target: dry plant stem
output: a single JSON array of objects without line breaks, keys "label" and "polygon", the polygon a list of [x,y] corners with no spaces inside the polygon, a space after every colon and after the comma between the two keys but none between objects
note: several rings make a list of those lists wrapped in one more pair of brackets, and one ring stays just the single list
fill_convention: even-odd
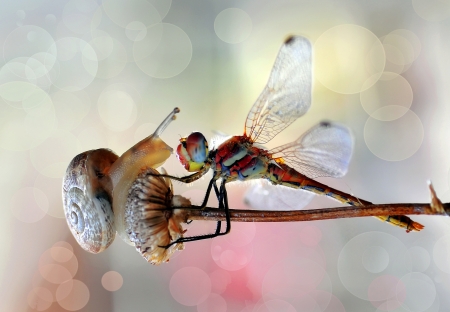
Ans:
[{"label": "dry plant stem", "polygon": [[[371,205],[360,207],[350,206],[333,208],[306,210],[282,211],[252,210],[244,210],[230,209],[231,221],[236,222],[282,222],[305,221],[323,220],[332,219],[362,217],[392,215],[427,215],[450,216],[450,203],[440,204],[437,208],[434,204],[418,203],[416,204],[393,204]],[[206,207],[202,209],[198,206],[190,206],[193,208],[182,208],[179,215],[184,221],[193,220],[220,221],[225,221],[225,211],[216,208]]]}]

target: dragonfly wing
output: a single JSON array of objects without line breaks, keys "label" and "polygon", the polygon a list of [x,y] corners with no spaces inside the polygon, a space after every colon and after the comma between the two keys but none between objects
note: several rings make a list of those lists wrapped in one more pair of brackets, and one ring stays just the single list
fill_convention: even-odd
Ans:
[{"label": "dragonfly wing", "polygon": [[279,185],[273,185],[265,181],[261,183],[254,183],[245,195],[244,202],[251,207],[255,209],[268,210],[290,210],[301,209],[311,202],[314,196],[314,193],[301,190],[302,189],[294,189]]},{"label": "dragonfly wing", "polygon": [[306,132],[294,142],[278,147],[269,151],[274,159],[285,163],[305,175],[311,178],[320,177],[341,177],[345,175],[347,171],[351,157],[353,148],[353,138],[348,128],[339,124],[327,122],[322,122]]},{"label": "dragonfly wing", "polygon": [[294,36],[287,39],[281,48],[276,59],[268,82],[261,94],[252,107],[247,117],[245,133],[256,143],[265,144],[298,118],[306,113],[310,106],[311,102],[311,75],[312,51],[310,42],[304,37]]},{"label": "dragonfly wing", "polygon": [[214,135],[215,136],[211,137],[210,143],[211,142],[210,150],[212,150],[216,149],[218,149],[216,148],[228,139],[232,137],[232,136],[223,132],[215,130],[212,131]]}]

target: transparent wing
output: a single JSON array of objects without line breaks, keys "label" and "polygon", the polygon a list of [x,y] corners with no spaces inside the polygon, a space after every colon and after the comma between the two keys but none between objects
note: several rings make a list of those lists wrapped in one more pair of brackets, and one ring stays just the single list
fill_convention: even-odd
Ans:
[{"label": "transparent wing", "polygon": [[311,70],[312,52],[310,42],[305,38],[297,36],[288,38],[280,49],[267,84],[259,97],[252,107],[246,119],[245,132],[255,143],[265,144],[269,141],[298,118],[306,113],[310,106],[311,102]]},{"label": "transparent wing", "polygon": [[303,174],[311,178],[320,177],[341,177],[346,174],[352,153],[353,145],[353,139],[349,129],[344,126],[338,124],[327,122],[322,122],[309,130],[295,141],[276,148],[269,151],[277,162],[283,162]]},{"label": "transparent wing", "polygon": [[268,210],[296,210],[304,208],[308,204],[309,204],[314,197],[314,193],[305,191],[300,189],[294,189],[279,185],[273,185],[264,180],[259,183],[256,183],[252,185],[245,195],[244,202],[251,207],[255,209]]},{"label": "transparent wing", "polygon": [[217,149],[217,147],[228,139],[232,137],[232,136],[223,132],[215,130],[212,131],[214,135],[210,140],[211,144],[210,149],[211,150]]}]

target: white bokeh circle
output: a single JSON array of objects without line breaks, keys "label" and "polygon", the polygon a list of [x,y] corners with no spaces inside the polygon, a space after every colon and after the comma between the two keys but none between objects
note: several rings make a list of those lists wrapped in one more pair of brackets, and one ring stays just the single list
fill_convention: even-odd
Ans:
[{"label": "white bokeh circle", "polygon": [[381,275],[373,279],[373,280],[368,287],[367,294],[368,292],[368,300],[377,308],[386,311],[390,311],[395,310],[402,307],[405,299],[405,286],[403,282],[396,276],[388,274],[384,274],[386,275]]},{"label": "white bokeh circle", "polygon": [[119,272],[115,271],[107,271],[102,277],[101,282],[103,287],[107,290],[113,292],[118,290],[122,287],[123,283],[123,278],[121,274]]},{"label": "white bokeh circle", "polygon": [[246,12],[241,9],[235,8],[229,8],[220,12],[216,17],[214,23],[214,29],[217,36],[223,41],[227,43],[234,44],[242,42],[247,39],[250,35],[252,30],[252,21],[250,17]]},{"label": "white bokeh circle", "polygon": [[437,294],[435,285],[429,276],[419,272],[413,272],[402,276],[401,281],[404,286],[404,293],[405,299],[403,305],[407,308],[412,312],[430,311],[430,307],[434,304]]},{"label": "white bokeh circle", "polygon": [[83,151],[92,150],[90,149],[107,148],[108,146],[108,140],[107,135],[104,129],[99,125],[94,125],[92,126],[88,126],[84,128],[79,133],[77,137],[78,141],[80,144],[80,150]]},{"label": "white bokeh circle", "polygon": [[102,2],[102,6],[106,14],[113,22],[122,27],[126,28],[129,23],[135,21],[139,21],[143,23],[146,27],[153,25],[161,21],[161,17],[158,11],[149,1],[141,0],[105,0]]},{"label": "white bokeh circle", "polygon": [[28,79],[25,77],[19,77],[23,72],[23,76],[25,76],[25,73],[31,70],[27,65],[16,61],[16,59],[4,65],[0,70],[0,97],[7,103],[13,107],[18,108],[22,108],[22,101],[30,96],[35,92],[38,92],[37,87],[35,83],[36,79]]},{"label": "white bokeh circle", "polygon": [[55,56],[57,52],[54,44],[55,42],[52,36],[43,28],[33,25],[26,25],[14,29],[8,36],[3,43],[3,56],[5,63],[14,58],[21,57],[32,57],[36,54],[42,52],[49,53]]},{"label": "white bokeh circle", "polygon": [[89,32],[92,18],[99,6],[95,1],[83,0],[69,0],[64,7],[62,14],[62,19],[66,27],[70,29],[74,33],[81,35]]},{"label": "white bokeh circle", "polygon": [[312,260],[300,257],[288,257],[272,266],[266,273],[262,286],[262,292],[265,299],[272,298],[274,299],[279,298],[297,298],[301,292],[310,293],[319,288],[323,281],[329,279],[325,270],[322,266]]},{"label": "white bokeh circle", "polygon": [[[44,64],[46,59],[50,58],[54,60],[54,56],[48,53],[42,53],[34,54],[34,57],[22,57],[14,58],[0,68],[0,96],[9,104],[17,108],[22,108],[22,103],[20,102],[30,97],[39,95],[44,90],[48,90],[52,83],[52,79],[54,78],[54,70],[59,69],[59,64],[51,63],[48,68]],[[40,103],[33,98],[33,106]]]},{"label": "white bokeh circle", "polygon": [[63,283],[59,285],[56,291],[56,298],[59,305],[66,310],[71,311],[76,311],[82,309],[88,302],[90,297],[90,293],[89,289],[86,284],[79,280],[74,279]]},{"label": "white bokeh circle", "polygon": [[66,263],[74,257],[73,248],[70,244],[66,243],[66,244],[71,247],[65,247],[67,246],[60,244],[66,242],[59,242],[61,243],[52,246],[50,250],[51,257],[58,263]]},{"label": "white bokeh circle", "polygon": [[[65,219],[65,215],[61,198],[61,194],[59,192],[55,192],[56,189],[60,189],[62,184],[64,174],[58,177],[50,177],[40,174],[38,174],[34,182],[34,186],[42,191],[47,197],[48,203],[48,207],[47,214],[53,217],[58,218]],[[67,162],[65,166],[67,167]]]},{"label": "white bokeh circle", "polygon": [[210,280],[211,278],[212,291],[213,293],[220,294],[224,292],[227,288],[231,281],[231,276],[229,272],[225,270],[221,269],[217,269],[209,274]]},{"label": "white bokeh circle", "polygon": [[139,41],[144,39],[147,34],[147,28],[144,23],[143,23],[139,21],[131,21],[126,27],[125,31],[126,35],[130,40],[135,41]]},{"label": "white bokeh circle", "polygon": [[[372,86],[366,83],[369,77],[381,76],[385,66],[385,55],[383,47],[379,39],[369,30],[361,26],[350,24],[344,24],[329,29],[322,34],[316,41],[314,45],[314,62],[316,78],[327,88],[338,93],[349,94],[358,93]],[[377,79],[373,79],[371,83],[375,83]]]},{"label": "white bokeh circle", "polygon": [[272,299],[274,300],[269,300],[264,302],[260,305],[253,311],[258,312],[273,312],[278,311],[291,312],[295,312],[297,311],[294,306],[293,306],[288,302],[283,300],[277,299]]},{"label": "white bokeh circle", "polygon": [[[340,279],[342,283],[348,291],[360,299],[369,300],[368,291],[372,281],[381,276],[389,275],[396,276],[402,276],[410,272],[412,265],[409,255],[405,246],[400,240],[389,234],[381,232],[367,232],[357,236],[348,241],[341,251],[338,261],[338,271]],[[369,263],[366,257],[368,251],[372,253],[381,248],[384,250],[381,255],[381,258],[384,263],[381,267],[371,261]],[[378,300],[388,299],[378,295]],[[386,259],[384,251],[386,251],[389,258]],[[372,268],[370,272],[366,267]],[[386,266],[386,260],[388,261]]]},{"label": "white bokeh circle", "polygon": [[[33,89],[29,92],[25,91],[26,96],[16,99],[21,103],[16,103],[15,106],[21,106],[21,110],[12,107],[0,99],[0,109],[2,113],[0,116],[0,147],[9,150],[21,151],[28,150],[36,146],[45,140],[54,130],[56,125],[56,121],[54,107],[51,99],[47,93],[41,89],[26,83],[16,85],[18,94],[23,90]],[[10,135],[14,132],[14,136]]]},{"label": "white bokeh circle", "polygon": [[25,11],[23,10],[18,10],[16,13],[17,17],[21,20],[25,19],[26,15]]},{"label": "white bokeh circle", "polygon": [[[33,57],[18,57],[11,60],[0,68],[0,89],[2,90],[0,95],[6,100],[15,101],[14,99],[27,97],[27,90],[22,90],[21,88],[11,87],[18,83],[28,83],[33,86],[48,90],[51,85],[54,78],[59,69],[59,64],[52,62],[46,62],[46,60],[57,60],[51,53],[41,52],[33,55]],[[22,91],[22,94],[17,94],[17,91]],[[8,86],[4,84],[11,84]]]},{"label": "white bokeh circle", "polygon": [[189,306],[194,306],[200,304],[207,299],[211,292],[211,280],[205,271],[196,267],[183,267],[174,273],[170,281],[170,292],[173,298],[182,305]]},{"label": "white bokeh circle", "polygon": [[419,16],[425,20],[432,22],[438,22],[450,17],[450,4],[448,1],[436,0],[412,0],[412,3],[414,10],[417,14]]},{"label": "white bokeh circle", "polygon": [[411,63],[415,60],[415,51],[413,45],[404,37],[394,33],[390,33],[383,38],[383,44],[391,46],[396,48],[400,52],[401,58],[390,58],[387,54],[385,58],[395,64],[402,65],[407,65]]},{"label": "white bokeh circle", "polygon": [[370,246],[365,249],[362,255],[362,261],[364,268],[368,271],[372,273],[377,273],[381,272],[385,270],[389,263],[389,255],[387,251],[383,247],[379,246]]},{"label": "white bokeh circle", "polygon": [[27,299],[28,305],[33,309],[37,311],[44,311],[48,309],[51,305],[53,301],[53,295],[50,290],[44,287],[36,287],[31,290],[28,294]]},{"label": "white bokeh circle", "polygon": [[405,29],[396,29],[389,33],[388,35],[397,35],[407,40],[412,47],[414,51],[414,56],[413,60],[417,59],[421,52],[421,44],[420,40],[417,35],[413,32],[409,30]]},{"label": "white bokeh circle", "polygon": [[[231,271],[235,271],[239,270],[243,268],[249,264],[252,258],[253,254],[253,248],[251,244],[244,244],[244,245],[237,240],[225,239],[225,237],[221,237],[212,241],[211,246],[211,254],[212,258],[218,266],[225,270]],[[235,235],[239,236],[241,231],[236,231]],[[242,235],[244,239],[245,239],[245,235]]]},{"label": "white bokeh circle", "polygon": [[[403,116],[408,111],[411,106],[413,98],[413,91],[408,81],[403,76],[392,73],[388,73],[384,72],[380,79],[374,84],[360,93],[360,97],[361,103],[365,111],[373,118],[384,121],[389,121],[397,119]],[[399,106],[403,108],[391,109],[390,113],[386,114],[385,109],[380,111],[380,109],[388,106]],[[372,84],[369,77],[369,83]]]},{"label": "white bokeh circle", "polygon": [[85,35],[82,39],[90,44],[90,45],[94,50],[97,56],[98,61],[104,60],[112,53],[113,49],[113,38],[108,32],[98,29],[94,29]]},{"label": "white bokeh circle", "polygon": [[53,102],[55,110],[58,130],[67,130],[69,131],[75,129],[83,120],[91,109],[92,102],[88,94],[84,90],[76,92],[71,92],[60,90],[51,94],[51,98]]},{"label": "white bokeh circle", "polygon": [[318,227],[311,225],[307,225],[300,231],[299,238],[300,242],[305,245],[313,247],[318,245],[322,237],[322,232]]},{"label": "white bokeh circle", "polygon": [[165,17],[168,13],[170,9],[172,4],[172,0],[147,0],[147,2],[151,3],[159,13],[161,20],[165,18]]},{"label": "white bokeh circle", "polygon": [[[371,117],[368,118],[364,127],[364,139],[367,146],[374,155],[386,161],[400,161],[408,158],[415,154],[420,147],[424,137],[424,129],[421,121],[417,115],[409,109],[402,117],[391,121],[381,121]],[[383,114],[376,111],[372,114],[377,114],[377,116],[382,116],[386,114]],[[393,107],[393,105],[379,109],[381,110]],[[395,111],[393,114],[397,116],[400,113]],[[398,109],[402,110],[405,108],[401,107]]]},{"label": "white bokeh circle", "polygon": [[434,262],[438,268],[444,272],[449,273],[450,273],[450,235],[445,235],[438,239],[435,244],[433,248],[433,258]]},{"label": "white bokeh circle", "polygon": [[49,203],[46,195],[39,189],[35,187],[25,187],[16,191],[13,195],[11,199],[10,205],[10,209],[13,215],[19,220],[26,223],[32,223],[36,222],[40,220],[44,217],[48,210]]},{"label": "white bokeh circle", "polygon": [[141,97],[138,91],[133,87],[127,84],[119,83],[108,86],[103,90],[98,99],[97,106],[101,121],[109,128],[114,131],[122,131],[127,129],[133,125],[137,118],[141,103]]},{"label": "white bokeh circle", "polygon": [[39,272],[43,278],[51,283],[56,284],[60,284],[70,280],[75,276],[78,270],[79,266],[78,260],[74,253],[70,250],[64,247],[56,247],[54,246],[44,252],[39,259],[38,266]]},{"label": "white bokeh circle", "polygon": [[98,61],[98,69],[96,75],[99,78],[106,79],[114,77],[120,74],[125,67],[128,61],[128,55],[125,46],[120,41],[113,37],[106,31],[96,29],[91,31],[89,43],[95,51]]},{"label": "white bokeh circle", "polygon": [[65,282],[69,281],[73,278],[72,277],[69,271],[69,270],[62,265],[52,263],[54,264],[45,264],[41,265],[40,264],[39,271],[42,277],[51,283],[56,284],[61,284]]},{"label": "white bokeh circle", "polygon": [[57,52],[57,59],[60,69],[57,77],[54,79],[53,84],[60,89],[68,91],[78,91],[87,87],[95,79],[98,69],[98,63],[97,54],[90,44],[83,40],[75,37],[65,37],[55,42],[52,48],[56,48]]},{"label": "white bokeh circle", "polygon": [[6,186],[0,190],[0,194],[9,195],[10,190],[14,190],[18,187],[21,187],[25,177],[26,177],[31,169],[29,162],[29,157],[27,153],[23,152],[17,152],[1,150],[0,153],[0,163],[9,165],[5,166],[0,166],[0,183]]},{"label": "white bokeh circle", "polygon": [[385,66],[384,71],[390,73],[400,74],[407,70],[409,65],[401,65],[401,63],[404,63],[404,58],[400,50],[393,46],[388,44],[383,44],[383,47],[385,52],[386,58],[386,62]]},{"label": "white bokeh circle", "polygon": [[192,55],[192,44],[190,39],[186,33],[179,27],[168,23],[160,23],[148,28],[146,36],[141,40],[134,42],[133,49],[133,57],[138,67],[146,74],[152,77],[164,79],[173,77],[184,71],[191,61]]},{"label": "white bokeh circle", "polygon": [[197,306],[197,311],[200,312],[226,312],[227,310],[227,303],[226,301],[221,295],[213,293],[210,293],[210,294],[206,300],[205,300]]},{"label": "white bokeh circle", "polygon": [[54,133],[43,142],[37,146],[30,150],[30,155],[31,161],[36,170],[45,176],[52,178],[59,178],[65,175],[67,164],[71,161],[73,157],[81,152],[77,138],[70,132],[66,131],[59,131]]},{"label": "white bokeh circle", "polygon": [[431,261],[431,257],[429,252],[424,248],[420,246],[414,246],[410,248],[409,249],[409,253],[410,253],[413,265],[413,270],[417,272],[421,272],[425,271],[429,268]]},{"label": "white bokeh circle", "polygon": [[53,14],[47,14],[45,17],[45,23],[48,25],[52,25],[56,24],[56,16]]}]

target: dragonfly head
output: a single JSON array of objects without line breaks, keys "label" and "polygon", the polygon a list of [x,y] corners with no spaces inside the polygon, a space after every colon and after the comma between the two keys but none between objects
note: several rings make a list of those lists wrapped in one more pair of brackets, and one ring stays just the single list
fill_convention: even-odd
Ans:
[{"label": "dragonfly head", "polygon": [[176,154],[179,161],[184,166],[187,171],[193,172],[201,170],[205,164],[208,154],[208,144],[204,136],[199,132],[193,132],[186,138],[180,139],[180,143],[177,148]]}]

